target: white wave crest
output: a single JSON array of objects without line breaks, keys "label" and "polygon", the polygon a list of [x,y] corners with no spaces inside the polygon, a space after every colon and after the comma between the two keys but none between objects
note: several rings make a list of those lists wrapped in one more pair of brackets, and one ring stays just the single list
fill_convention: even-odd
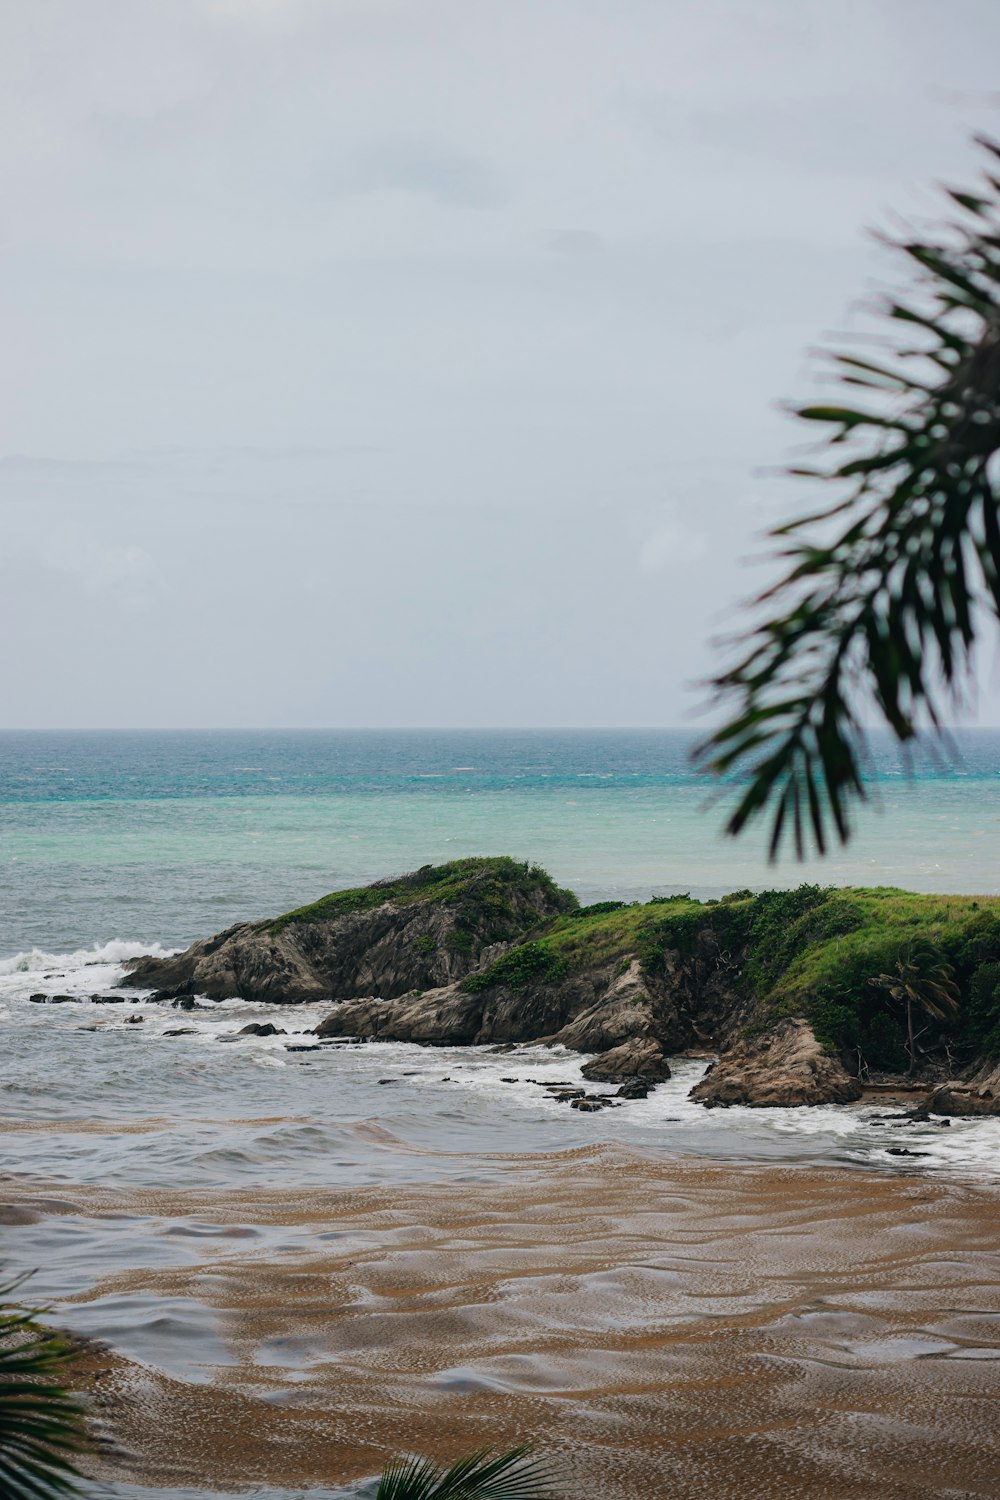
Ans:
[{"label": "white wave crest", "polygon": [[122,939],[113,939],[103,944],[96,943],[90,949],[80,949],[70,953],[53,954],[34,949],[0,960],[0,975],[26,974],[56,971],[63,973],[99,964],[121,965],[127,959],[144,955],[167,957],[177,949],[164,949],[160,944]]}]

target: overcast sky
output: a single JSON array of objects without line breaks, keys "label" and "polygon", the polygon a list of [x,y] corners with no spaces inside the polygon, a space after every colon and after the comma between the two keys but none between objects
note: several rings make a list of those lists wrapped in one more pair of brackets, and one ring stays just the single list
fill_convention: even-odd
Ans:
[{"label": "overcast sky", "polygon": [[744,564],[763,525],[814,498],[761,471],[787,458],[799,437],[778,402],[815,390],[811,345],[858,320],[856,308],[887,269],[863,229],[936,209],[934,180],[969,182],[979,167],[967,140],[972,128],[1000,129],[1000,3],[990,0],[447,0],[0,0],[0,389],[0,720],[6,727],[113,726],[673,725],[688,720],[710,660],[706,642],[762,573]]}]

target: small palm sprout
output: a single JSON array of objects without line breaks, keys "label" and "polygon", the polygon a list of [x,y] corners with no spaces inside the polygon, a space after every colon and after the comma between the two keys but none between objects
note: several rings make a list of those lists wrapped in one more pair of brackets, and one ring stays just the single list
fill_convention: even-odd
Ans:
[{"label": "small palm sprout", "polygon": [[521,1445],[505,1452],[483,1450],[470,1454],[446,1468],[427,1458],[409,1457],[393,1461],[384,1469],[375,1500],[554,1500],[551,1469],[544,1460],[529,1459],[530,1445]]},{"label": "small palm sprout", "polygon": [[879,975],[868,982],[873,986],[885,990],[895,1002],[905,1005],[908,1037],[907,1046],[910,1061],[908,1072],[912,1076],[916,1066],[916,1038],[913,1025],[913,1015],[915,1007],[935,1020],[944,1020],[957,1011],[959,1002],[958,988],[953,979],[953,970],[931,944],[912,943],[901,949],[895,965],[896,973]]},{"label": "small palm sprout", "polygon": [[59,1374],[73,1354],[71,1346],[57,1333],[38,1324],[33,1313],[10,1299],[21,1281],[14,1281],[0,1287],[0,1494],[7,1500],[52,1500],[75,1492],[79,1475],[72,1458],[85,1444],[85,1423],[82,1409],[59,1381]]}]

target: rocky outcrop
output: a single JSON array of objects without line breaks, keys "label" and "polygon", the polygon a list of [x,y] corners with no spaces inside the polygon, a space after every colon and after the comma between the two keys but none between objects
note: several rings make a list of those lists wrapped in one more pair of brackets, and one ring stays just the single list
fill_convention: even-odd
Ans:
[{"label": "rocky outcrop", "polygon": [[336,894],[310,907],[274,920],[239,924],[170,958],[137,958],[126,963],[126,986],[155,989],[159,998],[174,999],[196,995],[217,1001],[237,997],[279,1005],[376,995],[388,998],[446,986],[494,959],[533,928],[567,908],[573,901],[544,875],[512,860],[482,859],[423,869],[399,880]]},{"label": "rocky outcrop", "polygon": [[677,1009],[661,987],[652,987],[638,959],[626,959],[613,967],[601,966],[592,973],[591,996],[582,994],[579,979],[575,985],[574,1004],[564,1010],[572,1016],[560,1025],[555,1039],[569,1048],[583,1052],[602,1052],[633,1040],[677,1025]]},{"label": "rocky outcrop", "polygon": [[627,1080],[640,1079],[651,1081],[663,1081],[670,1077],[670,1069],[661,1047],[653,1038],[634,1037],[629,1040],[601,1054],[583,1066],[582,1073],[585,1078],[594,1081],[623,1082]]},{"label": "rocky outcrop", "polygon": [[862,1090],[858,1080],[850,1076],[838,1059],[826,1053],[805,1020],[785,1020],[769,1031],[751,1040],[741,1040],[713,1065],[692,1091],[690,1096],[709,1107],[738,1104],[753,1107],[782,1107],[850,1102],[859,1098]]},{"label": "rocky outcrop", "polygon": [[[554,981],[517,985],[499,983],[467,990],[461,983],[433,988],[394,999],[366,997],[338,1004],[316,1031],[322,1037],[346,1036],[437,1045],[493,1044],[532,1041],[563,1045],[576,1051],[604,1053],[632,1044],[651,1047],[662,1061],[662,1040],[678,1045],[686,1033],[668,989],[655,986],[642,974],[639,960],[618,960],[585,967]],[[648,1069],[631,1068],[601,1076],[619,1078],[656,1075],[646,1053]]]},{"label": "rocky outcrop", "polygon": [[[329,1012],[318,1029],[320,1039],[352,1037],[436,1045],[547,1043],[588,1054],[584,1076],[641,1090],[669,1076],[668,1056],[693,1049],[722,1054],[692,1094],[707,1105],[793,1106],[850,1102],[862,1096],[861,1084],[818,1041],[805,1016],[823,1013],[803,976],[813,969],[799,961],[818,950],[829,973],[836,969],[838,934],[862,930],[882,942],[871,906],[878,893],[838,893],[803,887],[799,892],[737,893],[704,906],[684,895],[628,904],[608,900],[583,909],[540,870],[507,859],[467,859],[332,896],[272,921],[239,924],[168,959],[146,958],[131,962],[125,985],[152,989],[186,1009],[231,996],[278,1004],[328,1002]],[[972,1079],[939,1086],[932,1105],[939,1113],[1000,1113],[1000,1070],[993,1064]],[[791,923],[795,942],[784,942]]]},{"label": "rocky outcrop", "polygon": [[952,1080],[940,1085],[930,1094],[925,1107],[930,1113],[947,1117],[978,1116],[1000,1116],[1000,1064],[994,1059],[984,1064],[972,1078],[965,1082]]}]

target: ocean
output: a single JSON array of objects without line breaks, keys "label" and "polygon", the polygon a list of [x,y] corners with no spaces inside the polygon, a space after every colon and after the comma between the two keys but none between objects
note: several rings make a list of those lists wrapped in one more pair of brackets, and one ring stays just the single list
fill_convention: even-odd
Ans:
[{"label": "ocean", "polygon": [[[463,855],[504,853],[538,862],[586,901],[686,891],[709,898],[733,889],[814,881],[981,893],[1000,891],[1000,732],[966,732],[959,737],[960,759],[948,769],[926,759],[908,776],[888,746],[876,747],[881,808],[864,810],[854,843],[826,863],[767,865],[759,838],[732,842],[721,835],[722,809],[689,766],[690,734],[649,731],[17,733],[0,735],[0,1124],[3,1128],[3,1259],[9,1272],[34,1271],[33,1292],[68,1329],[106,1340],[138,1367],[184,1387],[227,1379],[226,1314],[213,1309],[213,1256],[248,1276],[269,1257],[307,1266],[337,1237],[323,1221],[269,1227],[253,1205],[276,1193],[392,1194],[416,1189],[484,1193],[593,1152],[595,1164],[691,1160],[872,1171],[961,1184],[995,1183],[1000,1120],[963,1120],[907,1130],[913,1162],[889,1154],[901,1137],[874,1109],[704,1111],[686,1098],[705,1063],[681,1059],[670,1081],[627,1107],[584,1116],[552,1101],[538,1083],[580,1080],[580,1057],[539,1047],[424,1050],[400,1044],[349,1045],[300,1053],[324,1007],[274,1008],[236,1001],[183,1015],[135,991],[124,1006],[95,1006],[92,996],[113,994],[125,956],[174,949],[242,918],[275,914],[332,890]],[[301,1380],[296,1354],[268,1348],[273,1382]],[[275,1020],[285,1034],[222,1044],[250,1020]],[[221,1225],[224,1204],[244,1203],[239,1239]],[[147,1492],[171,1500],[195,1493],[189,1480]],[[185,1266],[203,1278],[197,1295],[177,1291]],[[67,996],[58,1006],[31,1003],[35,990]],[[136,1498],[148,1491],[124,1485],[116,1493]]]},{"label": "ocean", "polygon": [[0,734],[0,957],[34,949],[56,954],[117,940],[178,946],[247,917],[278,913],[329,891],[463,855],[505,853],[539,863],[583,900],[638,899],[679,890],[710,898],[736,888],[819,882],[895,885],[922,891],[991,893],[1000,890],[1000,731],[967,731],[957,735],[958,758],[946,768],[925,757],[910,775],[889,743],[875,740],[876,805],[862,810],[855,841],[823,862],[767,864],[761,834],[732,841],[721,834],[723,810],[688,759],[694,736],[680,731],[21,732]]}]

